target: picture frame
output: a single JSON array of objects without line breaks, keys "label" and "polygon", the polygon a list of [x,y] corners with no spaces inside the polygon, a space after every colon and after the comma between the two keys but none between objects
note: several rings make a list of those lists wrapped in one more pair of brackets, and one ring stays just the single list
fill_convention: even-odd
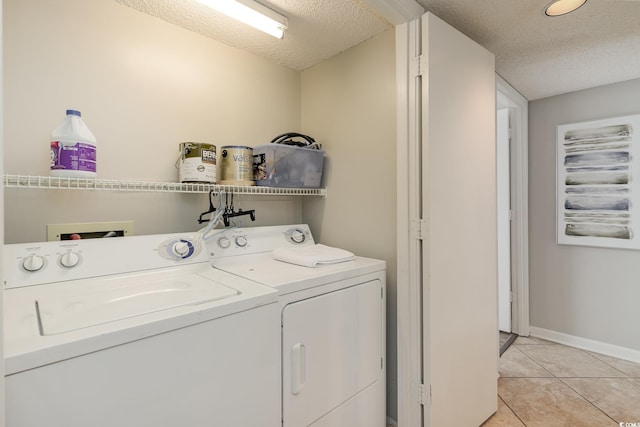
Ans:
[{"label": "picture frame", "polygon": [[556,154],[557,236],[557,244],[630,249],[640,249],[640,113],[617,117],[557,126]]}]

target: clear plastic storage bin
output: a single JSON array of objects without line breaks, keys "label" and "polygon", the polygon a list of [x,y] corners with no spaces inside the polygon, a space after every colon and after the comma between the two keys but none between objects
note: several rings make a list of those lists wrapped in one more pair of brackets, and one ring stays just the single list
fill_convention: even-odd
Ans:
[{"label": "clear plastic storage bin", "polygon": [[281,144],[266,144],[254,147],[253,151],[254,167],[254,177],[256,184],[260,186],[294,188],[320,188],[322,179],[324,151],[316,149],[299,147]]}]

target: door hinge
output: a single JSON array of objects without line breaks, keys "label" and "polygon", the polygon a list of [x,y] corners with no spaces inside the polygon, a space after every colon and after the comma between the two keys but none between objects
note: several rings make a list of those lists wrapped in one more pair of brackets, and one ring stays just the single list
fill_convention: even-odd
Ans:
[{"label": "door hinge", "polygon": [[428,391],[427,388],[424,384],[420,383],[418,384],[419,404],[420,404],[424,406],[428,403],[430,404],[431,400],[431,386],[429,385]]},{"label": "door hinge", "polygon": [[412,77],[418,77],[423,75],[423,71],[427,69],[426,58],[424,55],[419,55],[419,56],[412,58],[410,66],[410,72]]},{"label": "door hinge", "polygon": [[423,240],[427,229],[426,226],[426,221],[423,219],[415,219],[417,220],[412,220],[412,233],[413,237],[419,240]]},{"label": "door hinge", "polygon": [[513,301],[513,291],[509,291],[509,302],[512,303]]}]

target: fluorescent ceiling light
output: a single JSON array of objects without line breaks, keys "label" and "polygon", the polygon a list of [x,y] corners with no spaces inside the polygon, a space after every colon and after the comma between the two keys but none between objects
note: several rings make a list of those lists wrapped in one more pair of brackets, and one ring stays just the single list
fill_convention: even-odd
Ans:
[{"label": "fluorescent ceiling light", "polygon": [[588,0],[556,0],[551,3],[545,8],[544,13],[548,16],[558,16],[566,14],[571,12],[577,9],[583,5]]},{"label": "fluorescent ceiling light", "polygon": [[284,35],[284,31],[287,27],[288,23],[287,18],[263,5],[253,0],[196,0],[209,7],[277,38],[282,39]]}]

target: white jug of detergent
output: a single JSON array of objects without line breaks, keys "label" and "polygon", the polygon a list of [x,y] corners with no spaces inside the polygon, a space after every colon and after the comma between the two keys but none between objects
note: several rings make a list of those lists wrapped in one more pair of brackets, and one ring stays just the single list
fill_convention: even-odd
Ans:
[{"label": "white jug of detergent", "polygon": [[74,110],[67,110],[65,120],[51,133],[50,154],[50,175],[60,177],[68,177],[95,178],[97,175],[96,162],[96,138],[86,125],[81,118],[81,112]]}]

